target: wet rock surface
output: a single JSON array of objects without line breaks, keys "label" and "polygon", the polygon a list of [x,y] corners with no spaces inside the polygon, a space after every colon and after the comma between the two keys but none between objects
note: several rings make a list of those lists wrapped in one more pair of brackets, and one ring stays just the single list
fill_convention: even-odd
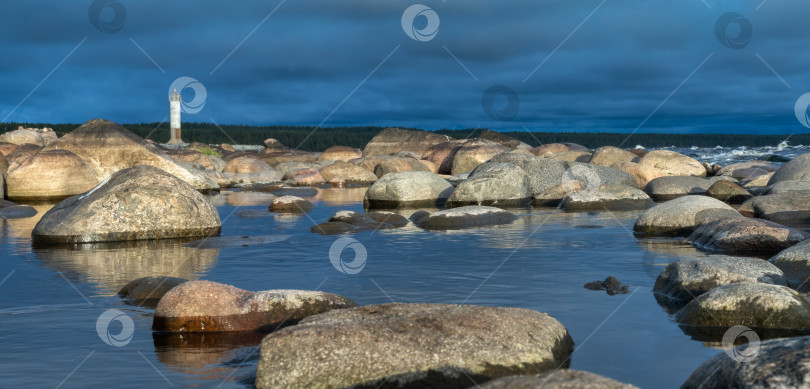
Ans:
[{"label": "wet rock surface", "polygon": [[734,254],[752,254],[773,255],[807,239],[808,234],[767,220],[733,217],[735,218],[721,219],[707,223],[696,229],[689,239],[695,246],[709,250]]},{"label": "wet rock surface", "polygon": [[463,206],[465,207],[454,208],[436,212],[427,215],[414,222],[419,227],[432,230],[442,230],[458,229],[511,223],[518,218],[512,213],[499,208],[484,206]]},{"label": "wet rock surface", "polygon": [[603,281],[593,281],[585,284],[584,287],[587,289],[597,291],[604,290],[608,295],[625,294],[628,292],[628,286],[624,285],[620,282],[613,276],[610,276]]}]

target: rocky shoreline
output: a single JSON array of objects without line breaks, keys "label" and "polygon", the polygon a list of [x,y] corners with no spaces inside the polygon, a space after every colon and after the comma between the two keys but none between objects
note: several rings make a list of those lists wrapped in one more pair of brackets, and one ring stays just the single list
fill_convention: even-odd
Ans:
[{"label": "rocky shoreline", "polygon": [[[364,199],[366,212],[341,211],[311,229],[314,234],[347,234],[413,225],[426,230],[449,230],[509,224],[518,218],[509,209],[555,207],[567,212],[642,211],[633,229],[639,239],[658,236],[680,237],[713,256],[681,259],[667,266],[659,275],[652,293],[681,326],[695,332],[720,333],[739,325],[779,337],[762,343],[764,352],[747,365],[746,374],[731,374],[744,363],[721,354],[702,365],[683,387],[702,382],[708,387],[754,387],[754,381],[792,386],[806,385],[807,357],[810,307],[805,294],[810,288],[810,248],[806,231],[810,210],[810,153],[779,166],[759,160],[725,166],[709,165],[670,150],[628,150],[607,146],[592,150],[568,142],[533,147],[502,134],[485,131],[480,138],[461,140],[427,132],[391,128],[381,131],[363,150],[337,145],[318,153],[297,151],[269,138],[261,151],[237,150],[229,145],[188,144],[184,149],[169,149],[140,138],[113,122],[95,119],[60,138],[45,130],[21,129],[0,135],[0,167],[4,183],[0,214],[5,218],[30,216],[34,209],[14,202],[62,201],[44,214],[32,232],[32,242],[41,245],[217,237],[222,227],[217,210],[203,194],[234,186],[243,190],[279,191],[267,207],[273,213],[307,213],[315,207],[300,195],[310,187],[367,187]],[[567,370],[575,346],[564,325],[546,314],[523,309],[443,304],[388,304],[359,307],[347,297],[317,291],[275,290],[252,292],[213,282],[154,277],[131,282],[119,292],[124,299],[155,308],[153,330],[161,333],[264,332],[256,379],[256,387],[470,387],[470,380],[486,387],[534,387],[543,383],[560,387],[632,387],[594,374]],[[765,374],[754,366],[767,366],[779,357],[779,368]],[[715,366],[724,374],[706,375]]]}]

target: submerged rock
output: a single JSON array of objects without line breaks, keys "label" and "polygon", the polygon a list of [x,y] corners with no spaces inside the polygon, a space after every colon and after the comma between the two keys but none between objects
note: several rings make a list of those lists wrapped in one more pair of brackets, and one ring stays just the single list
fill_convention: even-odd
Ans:
[{"label": "submerged rock", "polygon": [[316,206],[308,201],[296,196],[281,196],[281,197],[274,198],[269,206],[269,211],[282,213],[287,212],[291,213],[306,212],[312,210]]},{"label": "submerged rock", "polygon": [[393,212],[380,211],[368,212],[367,216],[379,223],[386,223],[391,225],[395,227],[403,227],[409,224],[410,220],[402,215],[397,214]]},{"label": "submerged rock", "polygon": [[131,301],[140,306],[156,306],[159,300],[169,291],[173,288],[189,280],[181,278],[166,276],[148,276],[131,281],[118,292],[118,296]]},{"label": "submerged rock", "polygon": [[727,219],[722,219],[707,223],[699,227],[689,238],[693,245],[709,250],[740,254],[764,254],[773,255],[808,238],[805,233],[770,221],[736,217]]},{"label": "submerged rock", "polygon": [[374,208],[399,208],[443,205],[454,189],[452,184],[438,175],[428,172],[403,172],[385,175],[374,183],[365,194],[364,202],[367,207]]},{"label": "submerged rock", "polygon": [[676,318],[679,323],[692,326],[729,327],[736,325],[746,326],[752,328],[766,328],[790,330],[804,330],[810,327],[810,304],[797,292],[787,287],[762,283],[735,283],[714,288],[692,300],[676,314]]},{"label": "submerged rock", "polygon": [[334,234],[368,230],[388,229],[403,225],[399,222],[397,226],[384,222],[379,222],[368,215],[359,212],[351,211],[339,211],[332,216],[327,223],[324,223],[311,227],[311,232],[326,234]]},{"label": "submerged rock", "polygon": [[593,281],[585,284],[584,287],[590,290],[605,290],[608,295],[625,294],[629,291],[627,285],[624,285],[612,276],[610,276],[603,281]]},{"label": "submerged rock", "polygon": [[787,282],[781,270],[772,264],[757,258],[737,257],[718,255],[713,256],[688,258],[677,261],[666,266],[656,280],[653,291],[659,301],[673,305],[685,304],[698,296],[719,286],[737,283],[761,283],[788,286]]},{"label": "submerged rock", "polygon": [[152,330],[164,332],[219,332],[242,331],[270,331],[286,324],[293,324],[308,316],[314,315],[334,309],[356,307],[354,302],[344,297],[325,292],[296,290],[274,290],[251,292],[227,285],[209,281],[188,281],[177,286],[165,294],[156,307]]},{"label": "submerged rock", "polygon": [[416,225],[422,228],[434,230],[460,229],[464,228],[513,223],[512,222],[518,218],[512,213],[499,208],[484,206],[463,206],[465,207],[454,208],[436,212],[421,218],[417,221],[413,221]]},{"label": "submerged rock", "polygon": [[284,187],[273,190],[270,194],[281,197],[284,196],[310,197],[314,197],[318,194],[318,190],[314,188],[302,187]]},{"label": "submerged rock", "polygon": [[193,237],[219,235],[221,224],[217,210],[208,199],[189,185],[168,173],[151,166],[141,165],[119,171],[84,195],[71,197],[61,202],[45,213],[32,232],[33,241],[39,243],[76,243]]},{"label": "submerged rock", "polygon": [[478,389],[536,389],[540,388],[547,389],[638,389],[636,386],[622,383],[600,375],[584,371],[565,369],[558,369],[551,372],[533,376],[512,376],[495,379],[474,387]]},{"label": "submerged rock", "polygon": [[256,380],[256,388],[297,387],[377,387],[385,384],[392,387],[467,387],[471,379],[480,382],[499,377],[518,374],[535,374],[567,366],[573,349],[573,341],[564,327],[555,319],[545,314],[525,309],[489,307],[466,305],[422,304],[386,304],[333,311],[306,319],[297,325],[269,334],[262,342]]},{"label": "submerged rock", "polygon": [[703,196],[684,196],[656,206],[644,212],[637,220],[633,228],[635,232],[642,234],[669,235],[689,235],[701,225],[716,220],[729,217],[743,217],[728,205],[716,199]]},{"label": "submerged rock", "polygon": [[[810,335],[792,338],[767,340],[760,343],[745,345],[744,353],[737,351],[723,352],[711,358],[699,366],[681,387],[685,389],[766,388],[802,388],[807,387],[810,373]],[[742,357],[732,358],[728,352]],[[755,353],[753,357],[747,357],[749,352]],[[749,351],[746,347],[756,347]]]}]

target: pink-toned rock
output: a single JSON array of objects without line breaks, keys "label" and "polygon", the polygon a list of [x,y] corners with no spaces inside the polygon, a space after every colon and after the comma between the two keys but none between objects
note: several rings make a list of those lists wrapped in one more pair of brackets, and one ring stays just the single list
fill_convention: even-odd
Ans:
[{"label": "pink-toned rock", "polygon": [[18,145],[6,142],[0,142],[0,153],[1,153],[6,157],[18,147]]},{"label": "pink-toned rock", "polygon": [[320,174],[326,182],[338,185],[351,184],[371,184],[377,180],[377,176],[367,170],[348,162],[337,161],[332,164],[324,167],[320,170]]},{"label": "pink-toned rock", "polygon": [[320,161],[340,161],[347,162],[353,159],[359,158],[363,158],[363,152],[358,149],[346,146],[332,146],[321,153],[317,160]]},{"label": "pink-toned rock", "polygon": [[428,168],[429,171],[435,174],[439,174],[438,173],[439,166],[436,164],[428,160],[420,160],[418,161],[424,165],[424,166]]},{"label": "pink-toned rock", "polygon": [[291,148],[283,144],[279,141],[273,138],[269,138],[264,141],[265,149],[262,150],[262,153],[268,154],[269,153],[283,153],[290,152]]},{"label": "pink-toned rock", "polygon": [[472,170],[480,164],[487,161],[496,155],[510,150],[510,149],[498,143],[482,139],[470,139],[464,143],[464,145],[456,151],[451,172],[454,175]]},{"label": "pink-toned rock", "polygon": [[170,157],[176,161],[183,162],[199,164],[204,168],[210,170],[217,170],[212,160],[206,155],[200,152],[193,150],[187,150],[181,149],[179,150],[171,150],[166,152]]},{"label": "pink-toned rock", "polygon": [[547,157],[553,154],[569,151],[589,151],[586,147],[573,143],[553,143],[549,144],[545,144],[534,148],[531,151],[533,154],[539,157]]},{"label": "pink-toned rock", "polygon": [[11,153],[7,155],[7,159],[11,168],[16,162],[17,164],[21,163],[28,158],[42,150],[43,147],[32,144],[23,144],[16,147]]},{"label": "pink-toned rock", "polygon": [[638,156],[626,150],[611,146],[603,146],[595,150],[589,162],[588,163],[605,166],[611,166],[617,163],[626,162],[632,162],[638,159]]},{"label": "pink-toned rock", "polygon": [[403,157],[389,157],[391,158],[386,158],[377,165],[374,170],[375,177],[381,177],[387,174],[411,171],[431,171],[426,165],[415,159]]},{"label": "pink-toned rock", "polygon": [[451,141],[443,142],[430,147],[422,155],[422,159],[432,162],[438,166],[437,174],[451,174],[453,162],[456,153],[466,141],[460,140],[453,140]]},{"label": "pink-toned rock", "polygon": [[426,131],[414,130],[408,130],[397,128],[386,128],[376,135],[364,148],[363,154],[367,156],[380,155],[388,155],[403,151],[408,151],[419,155],[423,155],[427,149],[434,145],[454,139],[448,136]]},{"label": "pink-toned rock", "polygon": [[639,162],[640,164],[657,168],[671,176],[689,176],[706,177],[707,173],[706,168],[697,160],[676,152],[667,150],[653,150],[646,154]]},{"label": "pink-toned rock", "polygon": [[272,331],[285,324],[293,324],[309,316],[326,312],[335,309],[349,308],[358,306],[352,301],[339,295],[317,291],[287,290],[270,290],[258,292],[252,292],[227,285],[209,281],[188,281],[173,288],[162,297],[155,310],[153,330],[165,332],[223,332],[246,331]]},{"label": "pink-toned rock", "polygon": [[220,143],[219,147],[226,151],[231,152],[236,152],[236,150],[232,145],[225,143],[221,144]]},{"label": "pink-toned rock", "polygon": [[295,196],[281,196],[273,199],[269,207],[269,211],[281,213],[295,213],[306,212],[314,208],[314,205],[305,199]]},{"label": "pink-toned rock", "polygon": [[261,160],[248,157],[240,157],[229,160],[223,172],[228,173],[233,173],[237,174],[244,173],[255,173],[269,170],[273,170],[267,163]]},{"label": "pink-toned rock", "polygon": [[18,164],[14,164],[13,168],[8,171],[5,178],[7,187],[6,195],[11,201],[30,200],[60,200],[78,194],[85,193],[100,183],[88,165],[76,155],[66,150],[45,150],[35,154]]},{"label": "pink-toned rock", "polygon": [[312,168],[308,168],[297,171],[291,174],[291,179],[295,181],[299,185],[310,185],[312,186],[326,183],[326,181],[318,169]]},{"label": "pink-toned rock", "polygon": [[624,171],[633,175],[637,179],[639,189],[643,189],[649,182],[656,178],[665,176],[666,174],[659,169],[652,167],[632,162],[620,162],[612,165],[611,167]]},{"label": "pink-toned rock", "polygon": [[572,150],[570,151],[565,151],[549,155],[545,158],[553,159],[561,161],[570,162],[581,162],[585,163],[591,160],[592,156],[592,152],[585,150]]}]

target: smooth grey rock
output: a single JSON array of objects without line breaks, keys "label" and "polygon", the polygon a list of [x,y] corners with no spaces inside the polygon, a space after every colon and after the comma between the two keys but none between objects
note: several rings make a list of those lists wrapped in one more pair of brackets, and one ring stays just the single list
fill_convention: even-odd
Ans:
[{"label": "smooth grey rock", "polygon": [[499,208],[484,206],[463,206],[465,207],[454,208],[436,212],[422,218],[413,222],[421,228],[439,230],[459,229],[473,227],[511,223],[518,218],[514,214]]},{"label": "smooth grey rock", "polygon": [[810,240],[806,240],[779,252],[768,261],[782,270],[793,288],[803,292],[810,291]]},{"label": "smooth grey rock", "polygon": [[666,201],[689,195],[705,195],[710,187],[716,182],[720,180],[728,180],[728,177],[714,177],[707,179],[699,177],[689,176],[666,176],[653,179],[645,186],[644,191],[650,195],[650,197],[657,201]]},{"label": "smooth grey rock", "polygon": [[377,180],[366,192],[364,200],[365,205],[371,208],[401,208],[425,206],[434,206],[444,204],[454,188],[450,182],[431,172],[403,172],[388,174]]},{"label": "smooth grey rock", "polygon": [[745,216],[760,218],[787,225],[806,223],[810,218],[810,191],[793,191],[754,197],[744,202],[739,208],[739,212]]},{"label": "smooth grey rock", "polygon": [[495,205],[505,207],[527,205],[531,198],[528,178],[524,170],[518,166],[509,163],[493,162],[487,162],[480,165],[470,174],[469,178],[459,184],[447,200],[447,207],[456,207],[468,205]]},{"label": "smooth grey rock", "polygon": [[693,245],[709,250],[723,252],[731,254],[762,254],[773,255],[808,238],[806,233],[766,220],[734,217],[734,218],[716,220],[700,226],[689,238]]},{"label": "smooth grey rock", "polygon": [[667,265],[658,277],[653,288],[657,299],[660,295],[674,304],[685,304],[694,298],[719,286],[736,283],[754,283],[758,282],[786,286],[788,285],[783,273],[780,269],[766,261],[756,258],[726,256],[722,255],[713,255],[706,257],[697,257],[682,259]]},{"label": "smooth grey rock", "polygon": [[317,388],[376,387],[385,384],[389,387],[435,387],[462,388],[470,385],[469,377],[481,382],[497,377],[520,374],[535,374],[566,366],[574,345],[566,329],[555,319],[545,314],[525,309],[441,304],[383,304],[333,311],[305,319],[296,325],[271,333],[262,342],[256,380],[256,388],[299,387]]},{"label": "smooth grey rock", "polygon": [[768,195],[773,194],[778,194],[791,192],[795,192],[810,191],[810,181],[792,180],[785,181],[781,181],[767,187],[764,194]]},{"label": "smooth grey rock", "polygon": [[585,189],[575,192],[562,200],[561,206],[565,211],[582,212],[596,210],[621,211],[645,209],[649,208],[655,205],[648,195],[637,188],[620,185],[604,184],[596,190]]},{"label": "smooth grey rock", "polygon": [[711,221],[729,217],[741,217],[738,212],[728,205],[716,199],[703,196],[684,196],[658,205],[644,212],[637,220],[634,226],[634,231],[643,234],[666,235],[689,235],[701,225]]}]

